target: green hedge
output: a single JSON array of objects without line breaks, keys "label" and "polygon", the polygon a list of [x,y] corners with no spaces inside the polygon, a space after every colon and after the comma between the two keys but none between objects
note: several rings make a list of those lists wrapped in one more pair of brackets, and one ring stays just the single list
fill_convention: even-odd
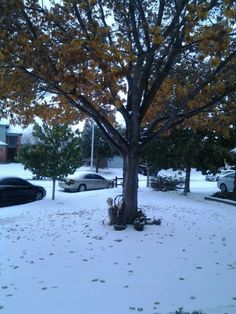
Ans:
[{"label": "green hedge", "polygon": [[218,198],[224,199],[228,199],[231,200],[236,201],[236,193],[232,192],[217,192],[215,193],[211,196]]}]

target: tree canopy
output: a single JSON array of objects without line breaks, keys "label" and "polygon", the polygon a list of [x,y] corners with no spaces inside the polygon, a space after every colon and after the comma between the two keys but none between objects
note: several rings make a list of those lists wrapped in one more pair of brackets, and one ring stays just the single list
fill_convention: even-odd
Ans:
[{"label": "tree canopy", "polygon": [[[156,132],[169,128],[183,119],[201,111],[235,90],[235,36],[233,27],[235,12],[232,1],[145,1],[141,0],[125,1],[103,1],[99,0],[85,1],[69,0],[54,4],[50,9],[40,6],[41,1],[32,0],[22,1],[1,1],[1,31],[0,36],[1,48],[0,63],[2,111],[11,109],[15,113],[29,119],[33,111],[40,116],[54,119],[78,118],[78,112],[75,108],[99,121],[100,126],[107,130],[110,126],[114,111],[120,111],[129,127],[132,122],[132,114],[138,106],[139,121],[143,126],[143,135],[140,139],[145,142]],[[41,97],[43,99],[48,92],[55,94],[56,103],[31,102]],[[126,144],[112,128],[111,133],[119,147]]]},{"label": "tree canopy", "polygon": [[[228,108],[235,111],[235,70],[235,21],[236,11],[232,0],[213,0],[209,1],[193,0],[168,1],[164,0],[65,0],[58,3],[52,2],[51,8],[41,7],[42,2],[35,0],[2,0],[0,4],[0,86],[1,114],[7,114],[28,124],[35,114],[51,121],[75,121],[86,116],[92,117],[106,137],[124,157],[124,186],[125,208],[129,208],[129,217],[133,216],[137,208],[137,173],[138,155],[153,138],[160,135],[190,118],[193,125],[198,125],[215,116],[223,118],[221,104],[224,103],[224,111]],[[117,111],[123,116],[126,131],[124,137],[114,125]],[[47,94],[54,95],[47,100]]]}]

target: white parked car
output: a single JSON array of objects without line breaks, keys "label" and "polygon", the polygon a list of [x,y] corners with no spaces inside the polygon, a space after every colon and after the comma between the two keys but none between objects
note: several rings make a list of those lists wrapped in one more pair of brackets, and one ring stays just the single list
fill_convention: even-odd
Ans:
[{"label": "white parked car", "polygon": [[228,169],[229,170],[224,170],[218,171],[215,175],[211,173],[208,173],[205,178],[208,181],[218,181],[221,176],[226,175],[224,174],[234,173],[234,170]]},{"label": "white parked car", "polygon": [[77,173],[60,180],[58,182],[59,187],[64,189],[66,191],[80,191],[78,192],[89,190],[103,189],[107,188],[112,187],[113,183],[113,181],[112,180],[108,180],[94,172],[79,172]]},{"label": "white parked car", "polygon": [[231,172],[232,173],[228,173],[224,175],[220,176],[217,182],[217,187],[223,192],[231,192],[233,191],[235,175],[235,171]]}]

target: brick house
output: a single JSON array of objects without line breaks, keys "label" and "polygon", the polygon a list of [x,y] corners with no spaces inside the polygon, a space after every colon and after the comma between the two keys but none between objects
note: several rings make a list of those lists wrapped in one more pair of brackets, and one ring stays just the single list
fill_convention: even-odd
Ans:
[{"label": "brick house", "polygon": [[20,144],[22,132],[18,129],[6,123],[0,121],[0,162],[13,162],[16,155],[17,150]]}]

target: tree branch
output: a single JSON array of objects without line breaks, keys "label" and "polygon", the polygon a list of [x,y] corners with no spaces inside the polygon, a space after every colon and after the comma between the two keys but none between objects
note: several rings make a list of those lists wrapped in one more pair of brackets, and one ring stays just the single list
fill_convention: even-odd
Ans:
[{"label": "tree branch", "polygon": [[140,146],[140,150],[143,150],[150,141],[155,137],[157,137],[172,128],[182,123],[186,120],[208,109],[209,109],[217,103],[219,102],[225,97],[231,93],[236,91],[236,85],[234,85],[224,91],[221,95],[217,95],[211,99],[208,103],[197,108],[192,110],[187,111],[183,113],[180,113],[175,116],[171,115],[160,118],[156,121],[156,126],[160,123],[164,123],[162,122],[166,121],[162,127],[161,125],[161,128],[155,132],[152,132],[149,128],[149,131],[145,133],[142,143]]},{"label": "tree branch", "polygon": [[142,21],[142,24],[144,32],[145,38],[145,42],[147,49],[150,49],[151,44],[150,43],[149,30],[149,26],[146,19],[145,14],[143,9],[141,0],[136,0],[136,4],[137,8],[139,11],[140,16]]},{"label": "tree branch", "polygon": [[78,21],[80,26],[86,35],[87,39],[90,39],[90,37],[88,33],[87,29],[81,16],[77,7],[76,1],[73,1],[72,4],[75,15]]},{"label": "tree branch", "polygon": [[23,8],[21,11],[26,22],[28,26],[28,27],[32,34],[35,39],[37,38],[37,33],[29,17]]},{"label": "tree branch", "polygon": [[136,24],[135,14],[135,10],[134,5],[132,0],[130,0],[129,3],[129,12],[131,19],[132,31],[137,50],[140,55],[144,52],[143,51],[139,38],[139,33]]}]

